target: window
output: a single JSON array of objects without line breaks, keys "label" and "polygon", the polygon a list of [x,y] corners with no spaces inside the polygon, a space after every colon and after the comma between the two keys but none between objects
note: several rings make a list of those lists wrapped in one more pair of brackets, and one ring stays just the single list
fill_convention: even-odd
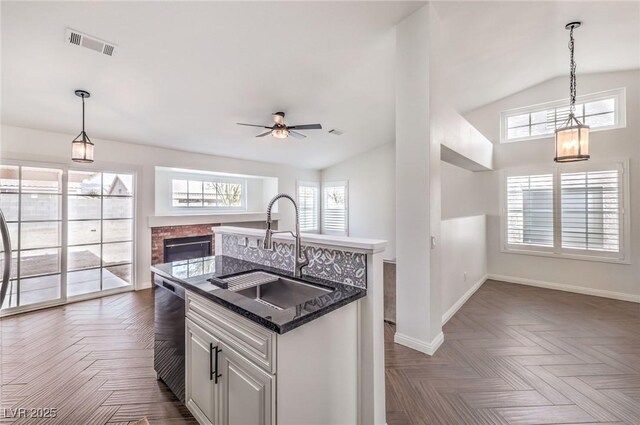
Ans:
[{"label": "window", "polygon": [[[501,112],[501,143],[543,138],[553,136],[556,129],[564,123],[568,117],[569,111],[568,100],[563,100]],[[577,97],[575,116],[582,122],[590,126],[592,131],[626,127],[625,104],[626,100],[625,88],[613,90]]]},{"label": "window", "polygon": [[10,282],[5,301],[1,308],[12,308],[54,302],[62,298],[62,258],[63,254],[62,237],[62,225],[63,169],[6,165],[1,165],[0,170],[0,207],[3,211],[9,228],[12,249]]},{"label": "window", "polygon": [[319,183],[315,182],[299,182],[297,184],[297,201],[299,209],[300,219],[300,229],[302,232],[313,233],[319,233],[319,217],[320,193]]},{"label": "window", "polygon": [[507,181],[507,201],[508,243],[514,245],[524,245],[552,247],[554,239],[553,212],[553,174],[542,174],[541,175],[519,176],[508,176]]},{"label": "window", "polygon": [[1,307],[5,312],[15,313],[62,303],[75,296],[97,296],[103,291],[115,292],[131,289],[134,282],[134,264],[133,251],[135,228],[134,187],[134,175],[130,173],[112,173],[96,171],[76,171],[61,167],[52,167],[2,164],[0,168],[0,206],[7,220],[12,244],[12,265],[8,295]]},{"label": "window", "polygon": [[586,163],[557,166],[547,172],[529,173],[518,173],[508,172],[505,177],[504,216],[503,223],[504,245],[505,251],[535,252],[566,257],[587,258],[625,262],[628,249],[628,219],[625,215],[627,197],[625,191],[628,186],[625,162],[608,164]]},{"label": "window", "polygon": [[245,208],[245,201],[246,185],[244,181],[236,181],[219,179],[213,180],[198,180],[172,179],[172,207],[206,208],[228,210],[240,210]]},{"label": "window", "polygon": [[618,252],[620,247],[620,178],[618,170],[612,170],[568,173],[561,173],[562,233],[562,247],[580,250]]},{"label": "window", "polygon": [[343,235],[348,235],[348,186],[347,182],[333,182],[331,183],[323,183],[322,192],[323,190],[322,209],[322,233],[326,234]]},{"label": "window", "polygon": [[278,193],[278,178],[265,176],[234,174],[219,171],[197,170],[155,166],[155,217],[165,216],[214,215],[243,215],[263,213],[270,199]]},{"label": "window", "polygon": [[134,174],[69,170],[68,174],[67,195],[68,202],[67,275],[67,295],[70,297],[127,287],[133,284],[134,198]]}]

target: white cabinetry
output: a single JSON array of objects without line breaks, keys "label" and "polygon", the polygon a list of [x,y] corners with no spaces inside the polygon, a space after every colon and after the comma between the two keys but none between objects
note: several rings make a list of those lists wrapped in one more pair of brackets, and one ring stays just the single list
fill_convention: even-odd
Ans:
[{"label": "white cabinetry", "polygon": [[330,425],[359,424],[359,419],[357,302],[352,303],[282,335],[277,334],[196,294],[186,291],[186,405],[201,425]]},{"label": "white cabinetry", "polygon": [[212,375],[214,371],[213,358],[216,349],[219,344],[219,340],[196,324],[186,318],[186,360],[185,401],[187,406],[201,425],[211,425],[219,423],[215,418],[216,410],[215,401],[217,397],[217,387]]},{"label": "white cabinetry", "polygon": [[221,376],[219,382],[221,390],[219,399],[220,407],[221,424],[249,424],[272,425],[274,392],[275,386],[275,377],[267,373],[250,361],[223,344],[220,356],[219,372]]}]

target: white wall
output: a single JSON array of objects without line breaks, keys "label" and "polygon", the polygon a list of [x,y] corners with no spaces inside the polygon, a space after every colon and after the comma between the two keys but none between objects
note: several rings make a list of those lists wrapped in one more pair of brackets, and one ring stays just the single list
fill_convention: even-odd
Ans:
[{"label": "white wall", "polygon": [[487,251],[485,185],[491,173],[485,172],[475,172],[444,162],[441,167],[442,175],[442,222],[441,226],[442,264],[442,301],[443,323],[449,319],[483,283],[487,275]]},{"label": "white wall", "polygon": [[[490,172],[486,192],[488,211],[488,272],[492,275],[540,284],[571,285],[584,292],[625,298],[625,294],[637,298],[640,292],[640,76],[640,70],[578,76],[578,94],[585,94],[622,87],[627,88],[627,128],[591,133],[590,151],[592,160],[630,158],[630,176],[631,210],[626,212],[631,216],[631,264],[628,265],[503,253],[500,246],[499,171]],[[500,126],[499,113],[504,110],[567,98],[567,77],[561,77],[543,83],[468,113],[465,117],[494,143],[494,166],[496,170],[529,165],[552,164],[555,141],[551,138],[503,144],[499,143]]]},{"label": "white wall", "polygon": [[321,171],[321,181],[326,182],[347,180],[349,185],[349,236],[382,239],[389,241],[384,254],[384,258],[395,260],[396,253],[395,244],[396,236],[395,225],[395,144],[389,143],[332,166]]},{"label": "white wall", "polygon": [[442,180],[442,219],[444,220],[452,218],[479,215],[484,215],[487,209],[485,191],[485,185],[490,173],[484,172],[471,171],[448,163],[443,161],[441,166]]},{"label": "white wall", "polygon": [[447,95],[442,95],[443,103],[438,105],[437,119],[442,123],[434,130],[441,134],[435,134],[435,136],[445,148],[443,153],[448,161],[461,166],[475,170],[487,170],[492,169],[493,163],[493,147],[492,143],[463,117],[456,112],[453,108],[446,104],[447,99]]},{"label": "white wall", "polygon": [[[0,158],[45,162],[65,165],[78,169],[86,169],[122,171],[133,171],[137,173],[137,203],[136,218],[137,222],[136,241],[136,276],[138,289],[150,286],[151,244],[151,230],[148,226],[148,217],[154,215],[155,173],[155,166],[160,166],[277,177],[279,184],[279,191],[295,195],[296,179],[319,180],[320,176],[318,171],[260,162],[234,159],[179,151],[134,144],[94,139],[96,147],[95,164],[84,166],[70,161],[71,141],[76,135],[56,133],[2,125],[1,130]],[[281,228],[288,228],[294,224],[294,209],[285,207],[279,208]]]},{"label": "white wall", "polygon": [[485,215],[472,216],[447,219],[442,221],[441,235],[442,255],[442,300],[443,322],[447,321],[479,287],[485,280],[487,273],[487,261]]}]

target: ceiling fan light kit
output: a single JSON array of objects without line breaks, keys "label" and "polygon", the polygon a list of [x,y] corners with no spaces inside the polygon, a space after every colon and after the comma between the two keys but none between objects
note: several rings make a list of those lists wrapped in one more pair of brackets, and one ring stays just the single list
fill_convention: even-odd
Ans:
[{"label": "ceiling fan light kit", "polygon": [[271,134],[273,137],[283,139],[289,137],[290,133],[288,129],[284,128],[278,128],[271,131]]},{"label": "ceiling fan light kit", "polygon": [[555,132],[555,162],[571,162],[588,160],[590,158],[589,151],[589,126],[580,122],[575,115],[576,89],[576,64],[574,58],[574,45],[573,30],[581,26],[581,22],[569,22],[565,27],[570,33],[570,40],[568,45],[570,52],[570,104],[569,115],[567,119]]},{"label": "ceiling fan light kit", "polygon": [[82,130],[78,136],[72,141],[72,161],[82,163],[94,163],[94,145],[88,136],[85,131],[85,116],[84,99],[90,97],[90,92],[83,90],[76,90],[75,95],[82,98]]},{"label": "ceiling fan light kit", "polygon": [[264,128],[269,130],[258,135],[255,137],[263,137],[269,135],[279,139],[284,139],[291,136],[297,139],[301,139],[306,138],[306,135],[293,130],[305,130],[322,129],[321,124],[307,124],[303,125],[287,126],[284,122],[285,112],[277,112],[273,114],[274,125],[270,127],[268,126],[253,124],[237,123],[237,125],[256,127]]}]

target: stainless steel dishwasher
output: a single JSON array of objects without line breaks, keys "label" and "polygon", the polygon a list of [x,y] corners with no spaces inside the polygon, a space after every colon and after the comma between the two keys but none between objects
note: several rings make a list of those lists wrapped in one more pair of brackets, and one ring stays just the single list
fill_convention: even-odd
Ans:
[{"label": "stainless steel dishwasher", "polygon": [[157,374],[157,378],[161,380],[167,385],[180,401],[185,402],[185,292],[184,288],[169,280],[156,276],[154,277],[155,289],[155,317],[154,321],[155,333],[154,356],[154,368]]}]

